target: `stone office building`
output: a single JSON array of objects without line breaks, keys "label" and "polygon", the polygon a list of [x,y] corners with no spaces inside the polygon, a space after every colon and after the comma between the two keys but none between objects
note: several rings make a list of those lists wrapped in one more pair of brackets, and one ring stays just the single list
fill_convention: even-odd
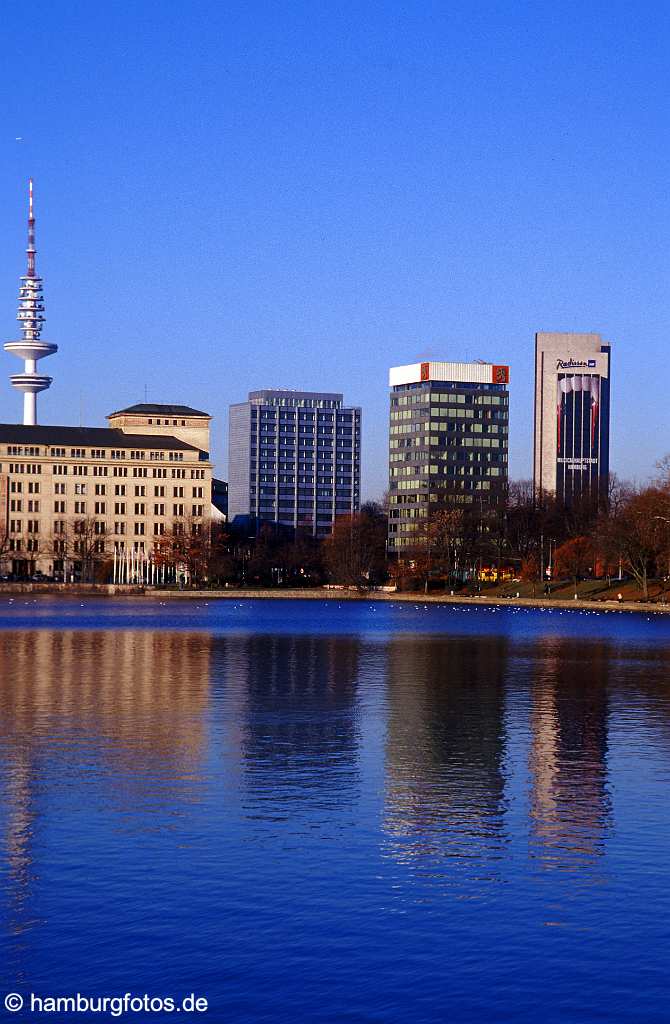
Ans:
[{"label": "stone office building", "polygon": [[441,508],[474,506],[482,510],[498,506],[505,498],[508,480],[509,366],[484,363],[427,362],[392,368],[390,373],[389,506],[389,551],[399,553],[412,551],[431,513]]},{"label": "stone office building", "polygon": [[196,536],[210,531],[212,466],[209,457],[209,415],[186,406],[143,404],[124,409],[108,416],[108,428],[0,424],[0,571],[23,576],[38,572],[48,575],[78,574],[85,559],[100,564],[132,551],[148,557],[164,536],[187,531]]}]

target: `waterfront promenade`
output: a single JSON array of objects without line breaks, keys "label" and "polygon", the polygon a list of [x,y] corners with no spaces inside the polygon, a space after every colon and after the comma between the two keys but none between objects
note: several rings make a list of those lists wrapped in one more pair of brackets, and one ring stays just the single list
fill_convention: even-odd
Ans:
[{"label": "waterfront promenade", "polygon": [[670,603],[627,599],[622,601],[599,598],[534,597],[487,595],[476,596],[459,594],[382,591],[376,590],[365,591],[354,588],[256,589],[233,588],[216,590],[202,589],[165,589],[109,584],[73,584],[10,583],[0,585],[0,596],[25,594],[69,597],[76,596],[126,598],[144,598],[161,601],[192,601],[196,602],[258,600],[310,600],[408,603],[418,605],[461,605],[586,610],[594,612],[634,612],[640,614],[670,614]]}]

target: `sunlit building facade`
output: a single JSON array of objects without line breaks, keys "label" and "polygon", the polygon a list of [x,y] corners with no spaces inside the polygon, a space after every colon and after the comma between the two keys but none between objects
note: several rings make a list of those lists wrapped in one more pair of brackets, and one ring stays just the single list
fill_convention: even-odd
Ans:
[{"label": "sunlit building facade", "polygon": [[132,407],[110,414],[108,428],[0,424],[0,571],[23,576],[42,572],[45,576],[78,574],[84,562],[100,564],[123,559],[130,551],[147,558],[165,537],[175,533],[206,534],[210,529],[212,467],[209,458],[209,415],[186,406],[149,405]]}]

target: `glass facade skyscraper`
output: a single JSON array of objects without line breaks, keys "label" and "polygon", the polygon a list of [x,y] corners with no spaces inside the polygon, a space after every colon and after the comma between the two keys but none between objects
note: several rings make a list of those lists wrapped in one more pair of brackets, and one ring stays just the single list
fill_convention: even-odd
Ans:
[{"label": "glass facade skyscraper", "polygon": [[423,527],[433,512],[448,507],[475,507],[481,510],[499,506],[506,494],[508,480],[509,370],[507,366],[482,363],[428,362],[393,368],[390,373],[389,504],[389,550],[401,553],[416,545]]},{"label": "glass facade skyscraper", "polygon": [[356,513],[360,507],[360,456],[361,408],[343,407],[343,394],[269,390],[250,392],[248,401],[230,406],[229,432],[229,520],[245,518],[303,528],[317,537],[329,534],[337,515]]}]

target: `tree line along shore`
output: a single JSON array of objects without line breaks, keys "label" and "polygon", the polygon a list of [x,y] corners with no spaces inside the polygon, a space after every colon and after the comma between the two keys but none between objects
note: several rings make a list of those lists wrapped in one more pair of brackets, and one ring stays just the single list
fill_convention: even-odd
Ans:
[{"label": "tree line along shore", "polygon": [[[595,505],[587,502],[564,505],[547,495],[539,502],[529,481],[512,483],[503,503],[494,507],[441,505],[417,521],[401,554],[388,556],[389,527],[393,530],[393,511],[384,502],[364,504],[357,514],[338,517],[330,536],[317,540],[306,528],[292,530],[261,522],[253,531],[227,523],[216,525],[211,532],[192,534],[185,530],[162,536],[151,556],[158,568],[169,565],[175,589],[308,590],[330,586],[352,587],[363,592],[379,586],[392,587],[396,592],[439,597],[487,598],[492,600],[531,599],[643,602],[662,605],[670,595],[670,459],[659,462],[659,478],[643,489],[610,477],[608,493]],[[97,553],[95,544],[84,552],[79,543],[80,572],[69,577],[68,584],[112,584],[114,564]],[[4,576],[2,586],[36,582],[41,588],[61,581],[42,579],[19,581]],[[144,585],[147,578],[124,581]]]}]

